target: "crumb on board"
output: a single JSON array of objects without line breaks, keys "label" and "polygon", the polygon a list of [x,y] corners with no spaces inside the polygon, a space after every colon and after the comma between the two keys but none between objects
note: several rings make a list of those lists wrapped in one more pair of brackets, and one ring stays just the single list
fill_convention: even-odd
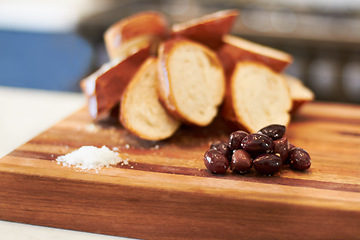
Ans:
[{"label": "crumb on board", "polygon": [[88,132],[95,132],[93,133],[98,132],[99,128],[93,123],[91,123],[85,126],[85,130]]}]

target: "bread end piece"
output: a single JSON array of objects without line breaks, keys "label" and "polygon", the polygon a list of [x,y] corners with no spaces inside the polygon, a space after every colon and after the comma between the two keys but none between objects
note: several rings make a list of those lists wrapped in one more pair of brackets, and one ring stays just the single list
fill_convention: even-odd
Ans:
[{"label": "bread end piece", "polygon": [[223,39],[223,44],[218,51],[219,58],[220,58],[224,66],[225,71],[227,75],[231,75],[231,74],[234,69],[237,62],[242,61],[249,61],[258,62],[266,65],[276,72],[281,72],[293,61],[293,57],[289,54],[279,50],[269,47],[265,46],[246,40],[242,38],[231,35],[224,35],[222,41]]},{"label": "bread end piece", "polygon": [[108,28],[104,34],[104,40],[108,55],[112,59],[120,57],[126,57],[142,48],[149,46],[152,49],[156,49],[161,40],[167,36],[169,31],[166,18],[161,14],[154,11],[144,11],[123,19],[115,23]]},{"label": "bread end piece", "polygon": [[108,117],[112,108],[119,103],[124,90],[137,70],[150,54],[150,50],[149,47],[145,47],[133,54],[123,59],[116,59],[104,65],[94,73],[81,81],[80,86],[84,94],[87,98],[87,102],[89,113],[93,120],[99,120]]},{"label": "bread end piece", "polygon": [[171,35],[174,37],[184,37],[201,43],[213,49],[217,49],[221,44],[221,40],[223,35],[230,32],[239,13],[237,10],[223,10],[219,11],[182,23],[174,24],[171,29]]}]

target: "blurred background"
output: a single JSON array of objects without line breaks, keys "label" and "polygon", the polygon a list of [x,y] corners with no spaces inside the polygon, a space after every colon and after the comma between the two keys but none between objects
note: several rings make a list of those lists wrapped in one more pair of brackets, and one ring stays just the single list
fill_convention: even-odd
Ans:
[{"label": "blurred background", "polygon": [[250,40],[289,52],[294,56],[294,63],[285,71],[299,78],[314,91],[318,100],[360,103],[360,1],[356,0],[275,0],[271,1],[261,0],[248,1],[244,0],[209,0],[205,1],[185,0],[157,0],[153,1],[137,0],[127,1],[101,0],[0,0],[0,86],[9,86],[64,91],[79,91],[79,80],[91,73],[108,60],[103,43],[103,33],[108,26],[125,17],[144,10],[155,10],[164,13],[168,18],[170,23],[181,22],[219,10],[228,9],[238,9],[241,13],[231,33]]}]

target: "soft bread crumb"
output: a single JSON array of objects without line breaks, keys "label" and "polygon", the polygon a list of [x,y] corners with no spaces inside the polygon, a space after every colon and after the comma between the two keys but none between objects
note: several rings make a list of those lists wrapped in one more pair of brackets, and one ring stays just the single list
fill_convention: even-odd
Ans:
[{"label": "soft bread crumb", "polygon": [[120,119],[124,126],[126,128],[141,138],[149,140],[161,140],[170,137],[177,129],[180,125],[179,121],[170,116],[160,102],[158,97],[157,90],[158,77],[157,70],[157,63],[155,58],[149,58],[143,65],[136,74],[127,88],[121,103],[120,114]]},{"label": "soft bread crumb", "polygon": [[291,114],[293,114],[297,112],[300,107],[304,105],[306,103],[314,100],[315,96],[313,92],[303,84],[301,80],[294,77],[290,75],[284,74],[284,76],[289,87],[291,97],[293,105],[291,110]]},{"label": "soft bread crumb", "polygon": [[231,80],[231,91],[234,111],[237,119],[241,125],[245,126],[250,132],[256,132],[263,127],[272,124],[278,124],[287,125],[290,120],[290,116],[289,112],[292,104],[288,88],[284,78],[281,75],[274,72],[264,65],[251,62],[239,62],[236,67]]},{"label": "soft bread crumb", "polygon": [[314,98],[314,93],[308,88],[303,84],[301,80],[296,78],[290,75],[286,74],[284,76],[286,80],[289,87],[290,93],[291,98],[294,100],[301,100],[312,101]]},{"label": "soft bread crumb", "polygon": [[204,126],[209,124],[216,115],[218,111],[218,107],[221,103],[224,95],[224,75],[220,64],[216,56],[208,49],[199,44],[184,40],[175,45],[168,57],[167,65],[167,69],[169,76],[170,94],[173,99],[176,111],[188,122],[197,125]]}]

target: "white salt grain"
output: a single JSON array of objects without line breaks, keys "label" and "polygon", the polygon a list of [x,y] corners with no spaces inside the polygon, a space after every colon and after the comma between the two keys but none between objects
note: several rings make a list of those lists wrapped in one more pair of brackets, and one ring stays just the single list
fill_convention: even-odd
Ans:
[{"label": "white salt grain", "polygon": [[63,156],[59,156],[56,160],[57,161],[65,166],[75,166],[76,168],[80,168],[84,170],[95,169],[99,169],[104,167],[108,167],[111,165],[115,165],[121,162],[125,164],[129,164],[127,160],[124,161],[121,157],[119,157],[118,153],[112,151],[105,146],[99,148],[92,146],[84,146],[76,150]]},{"label": "white salt grain", "polygon": [[95,133],[96,132],[100,129],[94,124],[92,123],[87,125],[86,124],[85,129],[86,131]]}]

